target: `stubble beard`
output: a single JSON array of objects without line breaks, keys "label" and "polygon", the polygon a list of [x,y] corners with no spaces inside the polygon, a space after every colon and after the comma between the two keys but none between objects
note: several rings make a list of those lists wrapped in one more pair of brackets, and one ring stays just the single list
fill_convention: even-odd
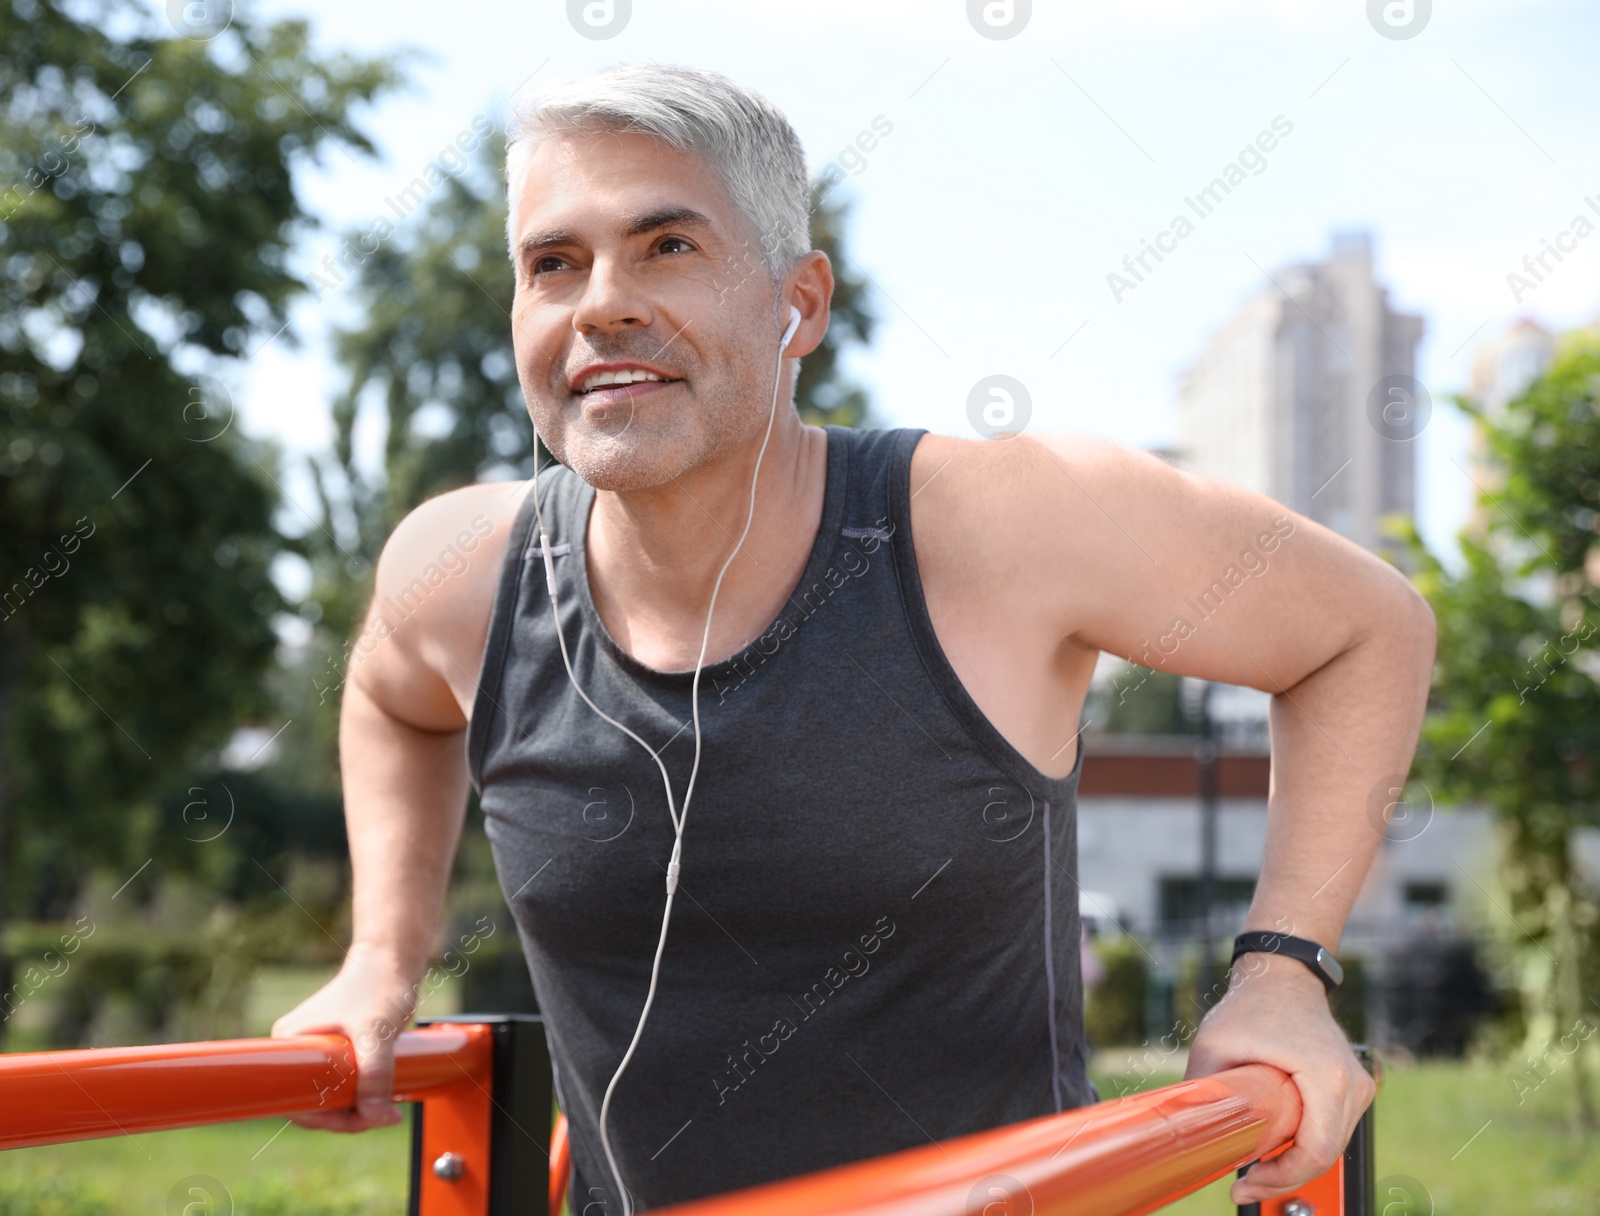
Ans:
[{"label": "stubble beard", "polygon": [[[724,459],[762,441],[771,405],[771,382],[762,383],[758,369],[745,367],[733,383],[706,389],[704,380],[692,376],[686,384],[699,387],[667,389],[681,398],[668,409],[650,402],[637,413],[618,411],[620,419],[597,424],[572,407],[556,428],[548,410],[543,420],[534,415],[541,436],[555,457],[596,489],[616,492],[651,489],[667,484],[699,466]],[[651,412],[648,425],[641,416],[644,410]]]}]

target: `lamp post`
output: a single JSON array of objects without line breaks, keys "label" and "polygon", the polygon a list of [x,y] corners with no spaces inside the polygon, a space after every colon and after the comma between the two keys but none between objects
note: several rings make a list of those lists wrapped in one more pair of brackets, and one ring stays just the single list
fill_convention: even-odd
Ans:
[{"label": "lamp post", "polygon": [[1198,714],[1199,736],[1195,749],[1200,811],[1200,871],[1198,893],[1198,917],[1200,948],[1198,975],[1200,991],[1209,993],[1220,979],[1220,968],[1214,952],[1213,912],[1216,901],[1218,810],[1217,769],[1218,747],[1211,703],[1214,684],[1208,680],[1196,680],[1190,685]]}]

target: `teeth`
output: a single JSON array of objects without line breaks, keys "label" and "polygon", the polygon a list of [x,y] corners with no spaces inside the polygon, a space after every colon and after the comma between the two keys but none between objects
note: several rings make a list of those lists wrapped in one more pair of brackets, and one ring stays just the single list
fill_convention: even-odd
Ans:
[{"label": "teeth", "polygon": [[580,391],[587,392],[600,387],[615,385],[623,385],[645,381],[663,381],[667,378],[653,373],[637,369],[624,369],[626,370],[601,372],[586,378]]}]

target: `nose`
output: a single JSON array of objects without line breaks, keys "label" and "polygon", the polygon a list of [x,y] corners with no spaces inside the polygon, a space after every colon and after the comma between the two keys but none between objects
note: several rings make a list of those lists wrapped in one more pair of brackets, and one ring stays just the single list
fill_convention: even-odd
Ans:
[{"label": "nose", "polygon": [[654,308],[641,290],[635,277],[614,258],[596,257],[573,313],[572,322],[574,330],[586,337],[612,334],[625,329],[648,327],[654,320]]}]

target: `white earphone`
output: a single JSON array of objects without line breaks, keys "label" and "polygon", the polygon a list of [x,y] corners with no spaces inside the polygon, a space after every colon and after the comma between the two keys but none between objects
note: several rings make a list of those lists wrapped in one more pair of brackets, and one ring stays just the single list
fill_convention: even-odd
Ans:
[{"label": "white earphone", "polygon": [[680,872],[684,824],[700,763],[701,735],[698,708],[698,691],[717,595],[727,569],[741,548],[753,521],[756,489],[760,466],[774,423],[783,354],[803,320],[800,310],[791,304],[789,322],[778,344],[779,357],[767,427],[753,472],[746,525],[718,573],[713,589],[692,684],[691,703],[695,742],[695,756],[681,811],[674,809],[671,781],[657,751],[631,730],[602,711],[581,688],[574,675],[558,615],[556,582],[551,547],[544,525],[538,490],[537,428],[535,424],[535,466],[532,490],[540,545],[556,633],[566,671],[574,689],[597,715],[640,744],[656,763],[664,782],[669,812],[675,830],[673,850],[666,869],[666,902],[647,996],[636,1031],[623,1058],[605,1091],[599,1123],[602,1145],[617,1189],[624,1203],[624,1216],[633,1216],[631,1197],[624,1185],[608,1138],[607,1123],[613,1093],[639,1042],[655,996],[673,902]]}]

